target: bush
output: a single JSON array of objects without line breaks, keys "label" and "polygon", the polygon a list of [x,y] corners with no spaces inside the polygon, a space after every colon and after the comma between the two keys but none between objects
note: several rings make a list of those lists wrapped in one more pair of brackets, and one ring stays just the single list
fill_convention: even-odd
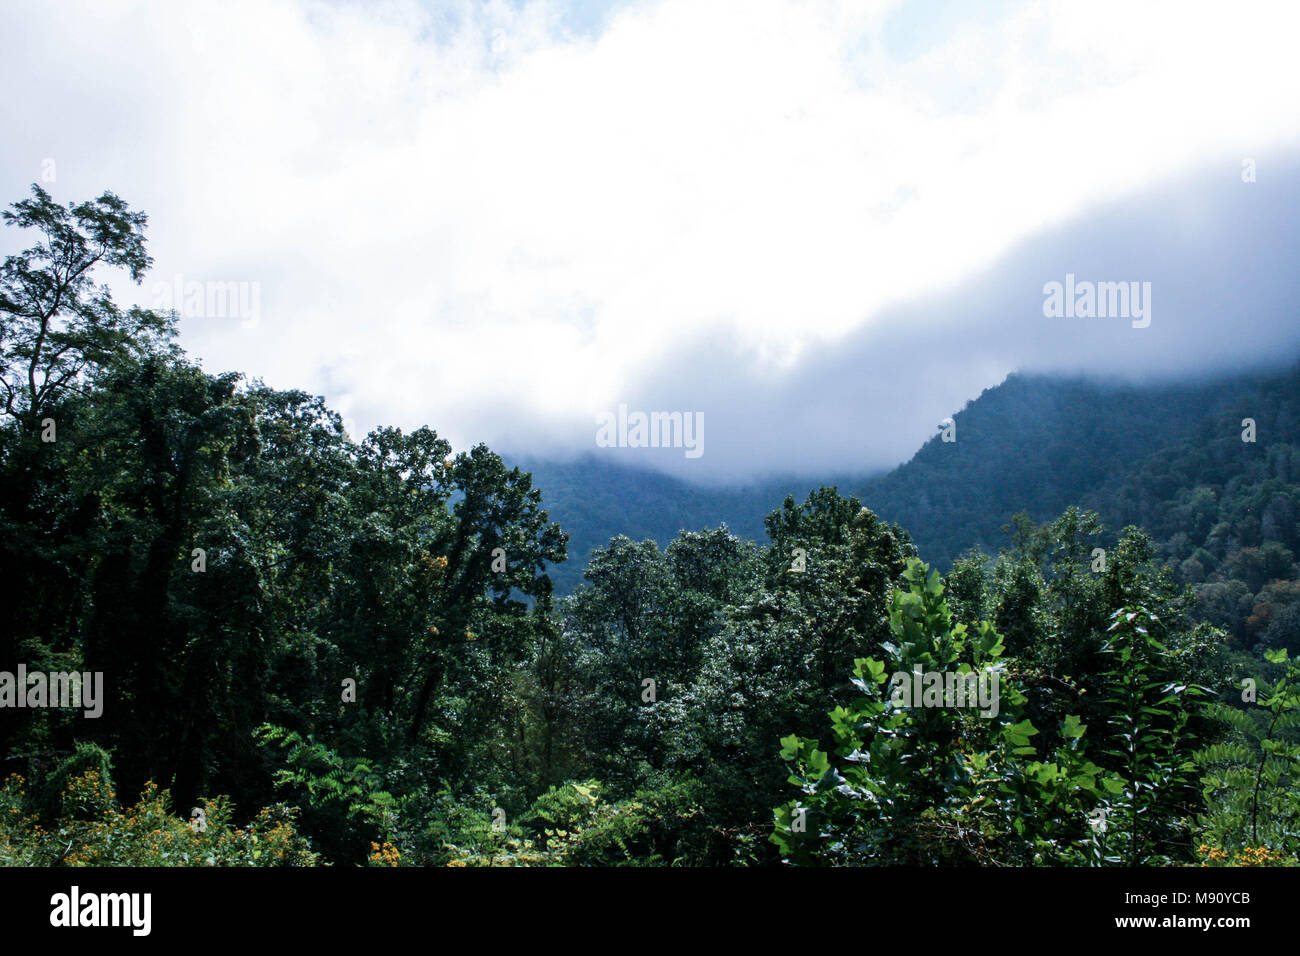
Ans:
[{"label": "bush", "polygon": [[1276,681],[1257,679],[1253,697],[1238,707],[1218,702],[1208,705],[1209,714],[1228,728],[1227,736],[1196,753],[1197,764],[1205,770],[1201,782],[1207,812],[1197,821],[1207,865],[1232,865],[1225,860],[1275,859],[1274,866],[1300,855],[1300,662],[1289,661],[1285,648],[1265,653],[1269,663],[1282,669]]},{"label": "bush", "polygon": [[[939,574],[913,558],[903,576],[907,587],[893,593],[889,625],[896,641],[882,645],[888,660],[858,659],[853,683],[864,696],[830,712],[834,747],[827,753],[814,741],[792,735],[782,739],[782,757],[794,764],[789,781],[799,788],[801,796],[775,811],[775,830],[771,837],[787,862],[807,864],[891,865],[1077,863],[1096,858],[1096,839],[1089,839],[1088,814],[1106,791],[1114,792],[1119,784],[1083,757],[1084,726],[1072,715],[1063,722],[1054,762],[1039,762],[1029,739],[1039,732],[1020,712],[1024,699],[1002,661],[1002,638],[990,624],[954,624]],[[915,665],[929,672],[983,673],[1000,678],[999,708],[987,716],[953,706],[915,707],[894,699],[885,686],[893,673],[909,674]]]},{"label": "bush", "polygon": [[148,782],[135,806],[119,810],[110,785],[98,769],[90,769],[68,780],[59,801],[67,811],[44,830],[36,816],[22,812],[27,799],[22,777],[10,776],[0,795],[0,865],[135,866],[312,866],[318,858],[295,829],[295,811],[283,805],[262,809],[246,827],[233,828],[233,806],[225,796],[206,801],[203,817],[190,822],[171,813],[169,793]]}]

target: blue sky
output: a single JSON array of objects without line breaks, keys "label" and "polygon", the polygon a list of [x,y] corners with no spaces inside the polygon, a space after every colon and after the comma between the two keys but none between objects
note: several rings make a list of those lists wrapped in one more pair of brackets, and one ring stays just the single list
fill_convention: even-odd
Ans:
[{"label": "blue sky", "polygon": [[[15,201],[37,180],[65,201],[113,190],[149,215],[154,271],[139,289],[114,285],[120,298],[154,305],[157,285],[183,281],[257,283],[259,321],[183,315],[182,343],[211,370],[239,369],[276,385],[319,391],[358,427],[431,424],[461,447],[476,440],[519,452],[570,454],[593,450],[596,414],[618,407],[706,412],[710,447],[699,461],[654,460],[691,478],[730,479],[772,470],[879,469],[905,457],[946,413],[1018,367],[1151,377],[1275,358],[1290,348],[1292,276],[1296,238],[1287,218],[1300,142],[1300,73],[1293,66],[1300,7],[1284,3],[940,3],[675,0],[615,3],[57,2],[0,7],[5,57],[0,201]],[[1041,287],[1072,270],[1095,280],[1154,282],[1154,323],[1144,330],[1053,325],[1040,314]],[[1258,162],[1257,182],[1241,182],[1245,159]],[[1205,275],[1219,277],[1214,296],[1197,291]],[[887,396],[914,391],[901,410]]]}]

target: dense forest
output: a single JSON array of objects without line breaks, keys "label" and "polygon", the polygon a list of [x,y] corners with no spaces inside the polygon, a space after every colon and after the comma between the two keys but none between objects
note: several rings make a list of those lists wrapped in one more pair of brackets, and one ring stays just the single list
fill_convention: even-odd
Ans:
[{"label": "dense forest", "polygon": [[764,517],[790,494],[801,500],[822,484],[851,488],[861,481],[860,475],[828,476],[820,480],[777,476],[743,485],[696,485],[650,469],[622,465],[590,453],[568,461],[531,457],[506,460],[529,472],[543,496],[543,504],[553,519],[562,525],[568,537],[568,561],[547,568],[557,595],[570,595],[583,581],[583,572],[595,551],[607,545],[611,537],[621,534],[638,541],[651,539],[664,548],[683,530],[725,525],[744,540],[765,541]]},{"label": "dense forest", "polygon": [[[1295,864],[1300,850],[1300,606],[1297,372],[1174,387],[1142,412],[1164,441],[1134,437],[1134,396],[1117,387],[1016,377],[956,414],[957,442],[930,441],[910,463],[848,495],[829,485],[780,501],[761,518],[762,542],[721,526],[682,530],[667,543],[620,534],[593,548],[573,592],[558,595],[550,573],[570,549],[533,476],[482,445],[457,452],[433,430],[381,428],[354,442],[322,398],[202,369],[178,347],[175,314],[118,306],[96,276],[114,269],[138,283],[149,269],[144,217],[112,194],[63,207],[36,187],[3,215],[29,245],[0,269],[0,373],[6,396],[0,438],[0,572],[9,583],[0,632],[0,862],[10,865],[1198,865]],[[30,686],[12,674],[103,674],[101,710],[51,705],[52,683]],[[928,681],[978,682],[980,706],[962,706]]]},{"label": "dense forest", "polygon": [[[1096,511],[1112,529],[1136,522],[1150,530],[1179,580],[1201,585],[1195,564],[1182,573],[1178,566],[1190,556],[1186,501],[1196,494],[1204,511],[1212,493],[1219,509],[1228,485],[1223,519],[1259,505],[1252,500],[1271,475],[1275,511],[1296,498],[1288,480],[1300,416],[1291,397],[1300,393],[1300,366],[1289,369],[1223,377],[1206,382],[1134,385],[1016,373],[975,399],[953,416],[960,442],[944,443],[937,434],[907,462],[883,475],[825,475],[820,481],[786,475],[739,486],[697,486],[647,469],[622,466],[589,455],[569,462],[530,458],[519,462],[541,488],[546,509],[569,533],[570,563],[549,570],[557,594],[568,594],[581,582],[586,558],[617,532],[666,545],[681,529],[725,524],[743,538],[765,540],[762,517],[792,493],[799,500],[821,484],[850,488],[877,514],[908,529],[922,557],[944,571],[971,548],[993,554],[1008,542],[1009,526],[1020,512],[1042,524],[1074,504]],[[1271,540],[1294,552],[1290,512],[1273,514],[1267,528],[1243,538],[1259,548]],[[1268,431],[1268,454],[1257,454],[1252,444],[1241,442],[1241,420],[1250,417]],[[1230,543],[1219,530],[1218,556]]]}]

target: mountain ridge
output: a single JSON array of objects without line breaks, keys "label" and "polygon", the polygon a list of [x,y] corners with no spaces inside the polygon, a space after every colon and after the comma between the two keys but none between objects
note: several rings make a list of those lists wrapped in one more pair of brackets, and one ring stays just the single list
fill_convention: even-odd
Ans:
[{"label": "mountain ridge", "polygon": [[[884,520],[899,524],[913,537],[923,558],[944,569],[972,546],[994,554],[1005,542],[1000,529],[1021,510],[1036,522],[1050,520],[1071,505],[1094,507],[1112,529],[1154,515],[1154,502],[1131,510],[1110,504],[1132,480],[1131,469],[1151,468],[1151,460],[1180,444],[1230,407],[1249,407],[1252,395],[1296,381],[1297,366],[1285,371],[1270,369],[1147,385],[1089,376],[1016,371],[971,399],[953,415],[954,442],[934,434],[907,461],[882,474],[768,477],[744,485],[702,486],[648,468],[624,465],[591,453],[566,462],[531,456],[509,458],[509,463],[531,472],[551,517],[570,534],[569,562],[551,570],[559,594],[575,588],[593,550],[620,534],[665,545],[681,531],[724,525],[741,537],[762,541],[766,536],[762,519],[790,494],[799,499],[823,484],[857,496]],[[1274,435],[1292,433],[1296,423],[1269,423]]]}]

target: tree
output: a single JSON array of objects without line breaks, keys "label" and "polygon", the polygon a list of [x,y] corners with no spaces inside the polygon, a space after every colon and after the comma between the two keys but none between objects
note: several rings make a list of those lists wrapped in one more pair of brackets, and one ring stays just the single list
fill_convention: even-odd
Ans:
[{"label": "tree", "polygon": [[19,201],[2,214],[7,225],[39,231],[38,242],[0,264],[0,387],[4,388],[3,412],[33,430],[61,392],[78,387],[76,378],[84,372],[89,381],[125,354],[141,355],[161,348],[174,334],[174,316],[134,307],[123,312],[112,300],[106,287],[93,285],[94,270],[101,265],[124,268],[137,285],[153,262],[145,250],[145,214],[134,211],[109,191],[95,200],[61,207],[38,185],[32,184],[33,198]]},{"label": "tree", "polygon": [[1107,643],[1102,651],[1111,661],[1106,673],[1108,716],[1107,755],[1122,784],[1107,803],[1109,825],[1105,839],[1106,861],[1130,866],[1167,865],[1185,854],[1178,851],[1183,841],[1183,819],[1194,805],[1191,752],[1198,738],[1189,729],[1192,701],[1205,690],[1188,682],[1168,679],[1170,649],[1162,640],[1165,628],[1160,618],[1142,606],[1122,607],[1113,614]]},{"label": "tree", "polygon": [[[0,669],[12,671],[20,659],[36,667],[48,662],[75,663],[80,658],[80,616],[85,604],[84,571],[93,559],[86,546],[98,517],[93,497],[74,486],[73,475],[86,451],[77,447],[76,434],[90,425],[92,389],[123,364],[173,351],[174,317],[146,310],[117,308],[106,287],[92,284],[99,266],[122,268],[138,284],[150,264],[143,237],[145,218],[108,191],[95,200],[61,207],[35,184],[32,198],[14,203],[3,215],[6,225],[37,233],[34,244],[0,263],[0,479],[0,579],[25,596],[0,608]],[[6,752],[30,731],[55,734],[46,746],[70,748],[68,728],[30,713],[0,715],[0,753]]]},{"label": "tree", "polygon": [[[801,795],[776,811],[773,837],[788,862],[810,864],[1060,863],[1084,860],[1088,810],[1114,782],[1102,778],[1100,768],[1085,759],[1082,743],[1085,727],[1072,715],[1060,727],[1061,744],[1051,762],[1040,761],[1030,739],[1039,732],[1022,714],[1024,698],[1002,661],[1003,639],[990,623],[954,623],[939,575],[914,558],[904,573],[905,589],[894,591],[889,616],[893,640],[883,646],[884,659],[862,658],[855,662],[853,682],[862,695],[830,712],[833,746],[824,752],[816,741],[793,734],[782,739],[781,756],[792,764],[789,781]],[[897,693],[914,671],[956,681],[967,675],[981,685],[980,702],[997,704],[980,711],[955,693],[921,701]]]},{"label": "tree", "polygon": [[1254,689],[1257,697],[1240,708],[1216,701],[1208,705],[1209,714],[1229,730],[1227,737],[1200,750],[1194,755],[1197,763],[1205,772],[1201,782],[1208,811],[1198,822],[1204,853],[1236,855],[1265,848],[1293,859],[1300,855],[1300,694],[1300,664],[1289,662],[1285,648],[1266,652],[1267,662],[1282,670],[1276,681],[1260,680]]}]

